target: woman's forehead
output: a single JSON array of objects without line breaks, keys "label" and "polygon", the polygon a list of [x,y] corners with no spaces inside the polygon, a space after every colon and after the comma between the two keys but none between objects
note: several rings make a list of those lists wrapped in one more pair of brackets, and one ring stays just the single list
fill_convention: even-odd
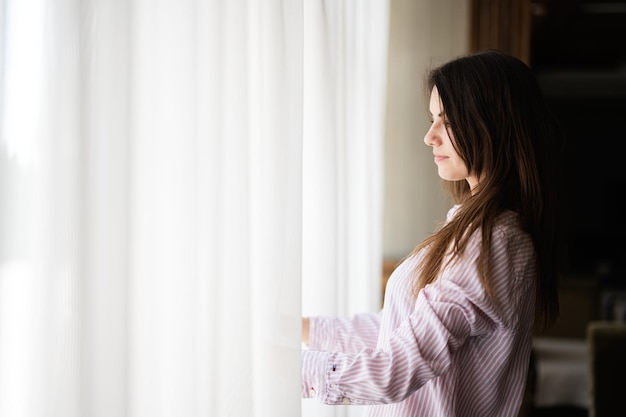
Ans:
[{"label": "woman's forehead", "polygon": [[431,114],[441,116],[444,114],[444,109],[436,86],[434,86],[431,91],[429,107]]}]

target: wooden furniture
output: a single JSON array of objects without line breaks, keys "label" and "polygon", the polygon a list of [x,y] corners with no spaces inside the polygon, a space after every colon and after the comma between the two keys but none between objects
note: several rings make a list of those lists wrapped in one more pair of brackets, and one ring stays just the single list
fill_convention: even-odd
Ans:
[{"label": "wooden furniture", "polygon": [[589,412],[589,417],[626,416],[626,402],[623,397],[626,392],[626,322],[594,321],[589,324],[587,336],[590,358],[589,368],[590,378],[590,396],[591,402]]},{"label": "wooden furniture", "polygon": [[517,57],[529,65],[530,59],[531,19],[531,0],[512,0],[508,1],[492,0],[473,0],[471,6],[470,49],[479,50],[490,48],[498,49]]}]

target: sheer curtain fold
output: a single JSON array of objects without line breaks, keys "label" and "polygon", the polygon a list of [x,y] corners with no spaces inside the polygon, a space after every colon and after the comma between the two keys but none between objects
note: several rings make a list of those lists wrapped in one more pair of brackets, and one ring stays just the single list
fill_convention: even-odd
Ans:
[{"label": "sheer curtain fold", "polygon": [[0,416],[292,416],[300,414],[299,382],[300,333],[302,12],[300,2],[273,0],[256,2],[103,0],[7,1],[2,2],[2,129],[0,161],[2,242],[0,259]]},{"label": "sheer curtain fold", "polygon": [[[335,307],[375,305],[377,281],[366,284],[379,262],[380,169],[384,44],[371,30],[386,39],[384,2],[305,2],[289,0],[178,0],[0,0],[0,370],[0,415],[15,417],[135,417],[184,416],[291,417],[300,415],[300,320],[303,304],[301,286],[321,271],[329,280],[345,275],[345,287],[362,287],[365,291],[341,290]],[[320,252],[324,238],[333,244],[303,264],[303,252]],[[338,290],[324,281],[322,289]],[[325,217],[310,216],[319,209]],[[306,267],[315,267],[301,278]]]},{"label": "sheer curtain fold", "polygon": [[[346,0],[334,1],[305,2],[304,46],[305,52],[304,66],[303,209],[303,315],[337,315],[348,316],[359,312],[378,311],[381,306],[383,178],[383,145],[385,113],[387,50],[389,5],[387,1]],[[303,403],[303,416],[357,416],[363,413],[362,407],[326,407],[306,399]]]},{"label": "sheer curtain fold", "polygon": [[[158,415],[169,409],[185,415],[226,415],[261,416],[288,415],[299,412],[299,392],[292,382],[298,379],[299,352],[294,343],[298,338],[300,305],[294,295],[300,292],[300,230],[301,57],[301,11],[297,2],[265,1],[253,5],[242,2],[190,2],[185,5],[167,2],[151,13],[140,13],[146,8],[154,8],[151,2],[135,3],[132,24],[134,41],[131,97],[132,131],[130,202],[131,256],[129,390],[131,415]],[[217,24],[205,29],[208,22]]]},{"label": "sheer curtain fold", "polygon": [[304,243],[303,314],[347,314],[380,309],[381,238],[383,159],[383,138],[385,107],[388,3],[381,1],[306,2],[304,85]]}]

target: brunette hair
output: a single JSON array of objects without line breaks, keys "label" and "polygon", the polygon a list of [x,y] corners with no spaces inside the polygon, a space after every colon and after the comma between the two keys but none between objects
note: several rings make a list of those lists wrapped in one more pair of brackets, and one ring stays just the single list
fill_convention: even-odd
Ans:
[{"label": "brunette hair", "polygon": [[426,83],[428,96],[436,86],[450,128],[454,147],[470,173],[481,179],[473,193],[466,181],[444,181],[444,185],[456,203],[461,204],[453,219],[416,247],[413,254],[425,248],[424,262],[416,269],[417,277],[414,284],[415,295],[426,285],[436,280],[449,253],[453,258],[464,252],[471,235],[480,228],[482,244],[477,266],[482,284],[489,296],[494,296],[489,259],[492,231],[498,216],[508,209],[518,214],[521,228],[529,234],[535,247],[537,263],[536,302],[537,318],[542,320],[544,327],[553,323],[559,315],[558,284],[565,257],[561,220],[561,170],[558,164],[563,158],[563,140],[561,131],[545,101],[532,70],[519,59],[496,50],[486,50],[463,56],[430,71]]}]

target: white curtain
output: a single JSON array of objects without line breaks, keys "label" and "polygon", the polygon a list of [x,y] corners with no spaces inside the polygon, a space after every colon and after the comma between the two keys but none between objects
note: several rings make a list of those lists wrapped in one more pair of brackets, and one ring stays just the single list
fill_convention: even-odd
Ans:
[{"label": "white curtain", "polygon": [[[345,37],[351,19],[368,25],[362,14],[382,9],[378,3],[322,2],[315,5],[295,0],[1,0],[0,14],[0,417],[157,417],[161,416],[272,417],[300,415],[302,406],[299,396],[301,289],[318,272],[301,272],[317,262],[301,253],[321,251],[319,244],[307,244],[319,236],[335,245],[333,277],[347,277],[337,307],[351,297],[372,306],[376,284],[367,282],[379,259],[378,202],[368,208],[379,187],[382,112],[380,86],[358,92],[365,80],[352,78],[348,69],[386,57],[364,53],[371,38]],[[324,94],[312,99],[309,51],[311,29],[320,43]],[[326,210],[340,235],[325,227],[311,235],[312,200],[329,198],[327,185],[334,184],[333,198],[315,203]],[[332,9],[340,26],[325,27],[319,11]],[[347,237],[355,232],[369,239],[369,250]],[[359,295],[354,293],[351,268],[360,269]],[[307,133],[315,113],[322,117],[316,133]],[[325,182],[309,182],[313,168]],[[319,135],[331,132],[316,147],[311,145]],[[372,45],[380,52],[386,33]],[[349,212],[355,213],[354,224],[345,223]],[[324,247],[317,259],[325,259],[329,251]],[[319,158],[303,160],[303,151]],[[322,283],[313,294],[325,295]]]},{"label": "white curtain", "polygon": [[[355,313],[380,310],[381,304],[384,133],[389,3],[385,0],[329,0],[316,2],[304,1],[304,122],[303,269],[303,312],[304,316],[325,314],[348,316]],[[313,400],[303,400],[303,417],[358,416],[364,414],[361,407],[347,406],[324,406]]]}]

